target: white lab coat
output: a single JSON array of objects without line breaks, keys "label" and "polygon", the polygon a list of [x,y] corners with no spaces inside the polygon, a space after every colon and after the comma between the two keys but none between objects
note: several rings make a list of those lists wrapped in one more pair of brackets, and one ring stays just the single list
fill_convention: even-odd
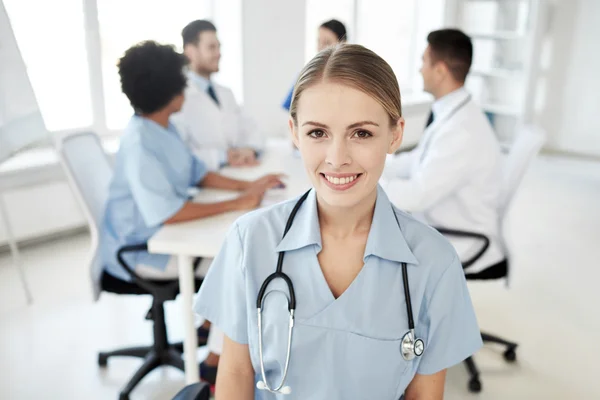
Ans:
[{"label": "white lab coat", "polygon": [[219,107],[205,91],[200,89],[188,73],[188,86],[185,91],[185,101],[181,111],[175,114],[171,118],[182,138],[197,157],[204,161],[210,171],[219,169],[226,160],[227,149],[238,147],[249,147],[260,152],[264,145],[264,139],[252,118],[248,117],[237,103],[233,93],[230,89],[216,83],[211,82],[219,102]]},{"label": "white lab coat", "polygon": [[[412,213],[431,226],[482,233],[490,238],[490,247],[480,260],[468,268],[468,272],[477,272],[505,258],[499,238],[499,216],[498,209],[500,200],[502,156],[499,144],[486,116],[472,100],[452,114],[453,110],[468,97],[468,93],[462,88],[438,100],[433,107],[435,120],[425,131],[417,147],[410,152],[388,157],[381,182],[391,201],[400,208]],[[448,237],[463,261],[473,254],[481,247],[481,241]]]}]

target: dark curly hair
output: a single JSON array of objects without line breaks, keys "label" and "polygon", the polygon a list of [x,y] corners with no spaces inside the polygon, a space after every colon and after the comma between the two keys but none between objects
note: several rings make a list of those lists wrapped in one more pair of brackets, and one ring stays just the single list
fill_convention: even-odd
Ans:
[{"label": "dark curly hair", "polygon": [[172,45],[162,45],[153,41],[145,41],[135,45],[127,50],[124,55],[118,62],[118,66],[122,90],[129,100],[136,113],[141,114],[149,114],[160,110],[167,106],[175,97],[183,93],[187,83],[183,70],[186,61],[183,55],[177,53]]}]

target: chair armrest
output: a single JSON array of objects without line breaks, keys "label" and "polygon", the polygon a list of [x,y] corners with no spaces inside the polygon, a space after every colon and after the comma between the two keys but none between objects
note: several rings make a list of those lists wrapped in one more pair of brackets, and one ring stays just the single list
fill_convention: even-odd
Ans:
[{"label": "chair armrest", "polygon": [[483,244],[482,248],[478,252],[468,259],[464,261],[461,261],[463,269],[469,267],[475,262],[486,252],[489,247],[490,241],[488,237],[482,234],[474,232],[463,231],[445,228],[438,227],[434,227],[437,231],[446,236],[452,236],[464,238],[471,238],[481,240]]},{"label": "chair armrest", "polygon": [[175,396],[172,400],[210,400],[210,389],[209,385],[205,382],[200,382],[198,383],[191,384],[185,387],[179,392]]},{"label": "chair armrest", "polygon": [[123,254],[128,253],[132,253],[146,251],[148,250],[147,242],[142,244],[130,245],[124,246],[118,249],[117,253],[117,257],[118,261],[121,265],[131,277],[134,282],[139,286],[149,292],[156,294],[158,290],[164,289],[164,287],[160,287],[147,281],[136,273],[133,268],[128,265],[123,258]]}]

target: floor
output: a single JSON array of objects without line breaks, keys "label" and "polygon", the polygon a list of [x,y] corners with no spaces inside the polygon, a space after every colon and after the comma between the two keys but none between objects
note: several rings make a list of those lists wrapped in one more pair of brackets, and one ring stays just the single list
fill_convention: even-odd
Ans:
[{"label": "floor", "polygon": [[[445,399],[600,399],[600,381],[598,377],[600,353],[600,193],[600,163],[544,156],[534,163],[514,203],[506,229],[514,258],[511,284],[508,289],[503,283],[478,283],[469,285],[482,329],[519,341],[518,363],[510,365],[504,362],[498,348],[486,347],[475,357],[482,372],[483,391],[479,395],[468,394],[466,369],[460,364],[449,371]],[[119,391],[139,364],[138,360],[114,359],[104,371],[95,365],[98,350],[145,343],[150,341],[150,325],[143,317],[149,305],[147,298],[121,298],[106,294],[95,304],[91,298],[86,260],[89,239],[85,234],[26,249],[22,254],[35,300],[33,305],[27,306],[15,271],[7,254],[0,255],[0,399],[117,399]],[[131,399],[170,399],[184,384],[183,373],[169,368],[153,372],[132,394]],[[181,337],[179,306],[176,300],[167,306],[168,323],[173,340]]]}]

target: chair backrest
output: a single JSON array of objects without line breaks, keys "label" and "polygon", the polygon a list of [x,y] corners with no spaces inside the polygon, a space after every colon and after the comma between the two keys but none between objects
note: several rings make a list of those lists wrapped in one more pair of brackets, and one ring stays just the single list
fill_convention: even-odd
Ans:
[{"label": "chair backrest", "polygon": [[499,206],[501,219],[505,215],[516,193],[529,166],[542,147],[546,139],[546,134],[540,127],[532,125],[523,125],[517,131],[516,137],[504,162],[501,194]]},{"label": "chair backrest", "polygon": [[101,224],[108,195],[109,187],[113,172],[111,164],[102,146],[100,139],[94,132],[83,132],[70,135],[62,139],[59,146],[59,153],[61,161],[67,175],[69,182],[81,205],[90,228],[92,246],[90,264],[95,300],[100,295],[100,279],[103,269],[98,254],[99,237]]}]

